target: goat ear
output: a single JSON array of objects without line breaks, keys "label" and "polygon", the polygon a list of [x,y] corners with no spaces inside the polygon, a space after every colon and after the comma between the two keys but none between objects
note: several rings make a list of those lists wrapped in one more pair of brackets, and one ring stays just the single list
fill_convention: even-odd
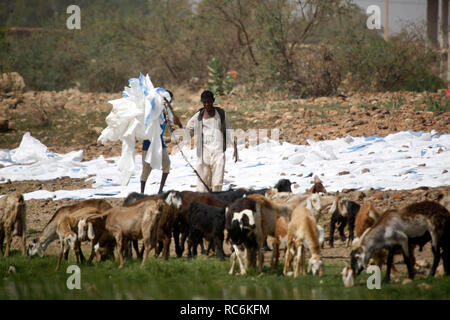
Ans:
[{"label": "goat ear", "polygon": [[362,242],[364,238],[371,229],[369,226],[360,237],[357,237],[353,240],[352,245],[352,251],[362,246]]},{"label": "goat ear", "polygon": [[93,240],[95,236],[93,226],[91,222],[88,222],[88,233],[87,233],[89,240]]},{"label": "goat ear", "polygon": [[78,223],[78,236],[80,239],[84,239],[86,236],[85,230],[86,222],[87,219],[86,218],[81,220]]},{"label": "goat ear", "polygon": [[41,256],[41,259],[44,255],[44,253],[40,245],[38,245],[37,250],[37,252],[40,258]]},{"label": "goat ear", "polygon": [[331,207],[330,208],[328,213],[331,214],[332,214],[336,211],[337,207],[338,203],[337,205],[338,200],[336,198],[333,202]]},{"label": "goat ear", "polygon": [[347,200],[342,200],[344,201],[340,201],[339,206],[338,204],[339,210],[342,216],[347,217],[348,213],[348,209],[349,201]]}]

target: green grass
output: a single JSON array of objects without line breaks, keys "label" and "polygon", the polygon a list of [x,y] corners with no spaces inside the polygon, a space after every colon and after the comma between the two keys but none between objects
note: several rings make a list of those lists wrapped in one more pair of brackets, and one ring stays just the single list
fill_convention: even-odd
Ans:
[{"label": "green grass", "polygon": [[384,107],[391,110],[400,108],[406,102],[404,97],[402,96],[392,96],[388,101],[384,103]]},{"label": "green grass", "polygon": [[427,111],[432,111],[433,113],[446,112],[450,111],[450,99],[445,95],[447,94],[443,93],[437,98],[433,98],[431,95],[427,94],[424,99],[424,103],[427,107]]},{"label": "green grass", "polygon": [[[127,261],[124,268],[119,270],[116,262],[109,261],[90,265],[81,265],[81,290],[69,290],[65,284],[70,274],[65,273],[67,266],[74,263],[73,257],[69,256],[69,262],[63,262],[60,270],[55,272],[56,256],[48,256],[41,258],[22,257],[18,252],[14,252],[13,256],[8,258],[0,257],[0,299],[243,299],[365,299],[450,299],[450,277],[426,279],[418,275],[414,281],[406,285],[395,283],[385,285],[379,290],[368,290],[365,281],[369,275],[364,272],[358,278],[354,287],[348,289],[343,286],[340,273],[344,264],[325,261],[325,275],[321,277],[309,275],[293,278],[280,276],[281,265],[277,273],[265,266],[265,275],[259,276],[256,270],[250,270],[248,276],[228,275],[230,264],[228,260],[221,262],[216,259],[202,256],[192,260],[185,258],[171,258],[167,261],[151,257],[143,269],[140,269],[140,260]],[[8,274],[9,265],[14,265],[18,271],[14,274]],[[425,290],[417,286],[424,282],[432,287]]]}]

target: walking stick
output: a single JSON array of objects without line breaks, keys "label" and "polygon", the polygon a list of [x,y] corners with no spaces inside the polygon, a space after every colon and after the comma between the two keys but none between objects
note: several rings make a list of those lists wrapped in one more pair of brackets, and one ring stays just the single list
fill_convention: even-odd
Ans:
[{"label": "walking stick", "polygon": [[[171,137],[173,137],[178,148],[179,149],[182,156],[187,163],[191,168],[208,191],[210,193],[212,193],[212,191],[207,184],[206,184],[197,171],[191,164],[184,154],[181,148],[178,143],[177,139],[176,138],[173,134],[173,129],[171,125],[170,124],[171,121],[168,118],[166,114],[167,111],[164,110],[163,112],[164,118],[168,125],[170,133],[171,133]],[[169,105],[170,109],[172,110],[172,109],[169,102],[164,98],[165,102]]]}]

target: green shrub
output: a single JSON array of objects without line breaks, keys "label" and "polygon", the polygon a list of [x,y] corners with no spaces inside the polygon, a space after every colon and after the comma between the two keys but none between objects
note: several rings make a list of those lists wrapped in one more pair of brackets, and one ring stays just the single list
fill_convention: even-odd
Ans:
[{"label": "green shrub", "polygon": [[406,30],[391,38],[387,42],[376,34],[372,34],[355,30],[345,35],[334,49],[342,73],[346,75],[344,84],[349,90],[380,91],[396,91],[400,90],[423,91],[434,91],[445,87],[443,82],[431,72],[437,68],[438,57],[436,52],[427,47],[426,42],[419,30]]},{"label": "green shrub", "polygon": [[445,92],[441,94],[436,98],[429,94],[426,95],[423,102],[427,106],[427,110],[429,111],[436,112],[446,112],[450,111],[450,100],[447,96]]},{"label": "green shrub", "polygon": [[233,80],[230,74],[225,71],[225,69],[217,58],[213,57],[208,64],[209,78],[208,82],[210,86],[211,91],[215,94],[219,95],[223,95],[229,93],[233,88]]}]

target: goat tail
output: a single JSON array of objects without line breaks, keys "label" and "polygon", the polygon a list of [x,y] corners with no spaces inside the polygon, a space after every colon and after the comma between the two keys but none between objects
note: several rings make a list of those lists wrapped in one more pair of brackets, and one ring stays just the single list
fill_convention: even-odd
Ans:
[{"label": "goat tail", "polygon": [[86,217],[83,219],[87,222],[93,219],[100,218],[98,217],[103,217],[103,214],[101,213],[95,212],[97,213],[90,214]]}]

